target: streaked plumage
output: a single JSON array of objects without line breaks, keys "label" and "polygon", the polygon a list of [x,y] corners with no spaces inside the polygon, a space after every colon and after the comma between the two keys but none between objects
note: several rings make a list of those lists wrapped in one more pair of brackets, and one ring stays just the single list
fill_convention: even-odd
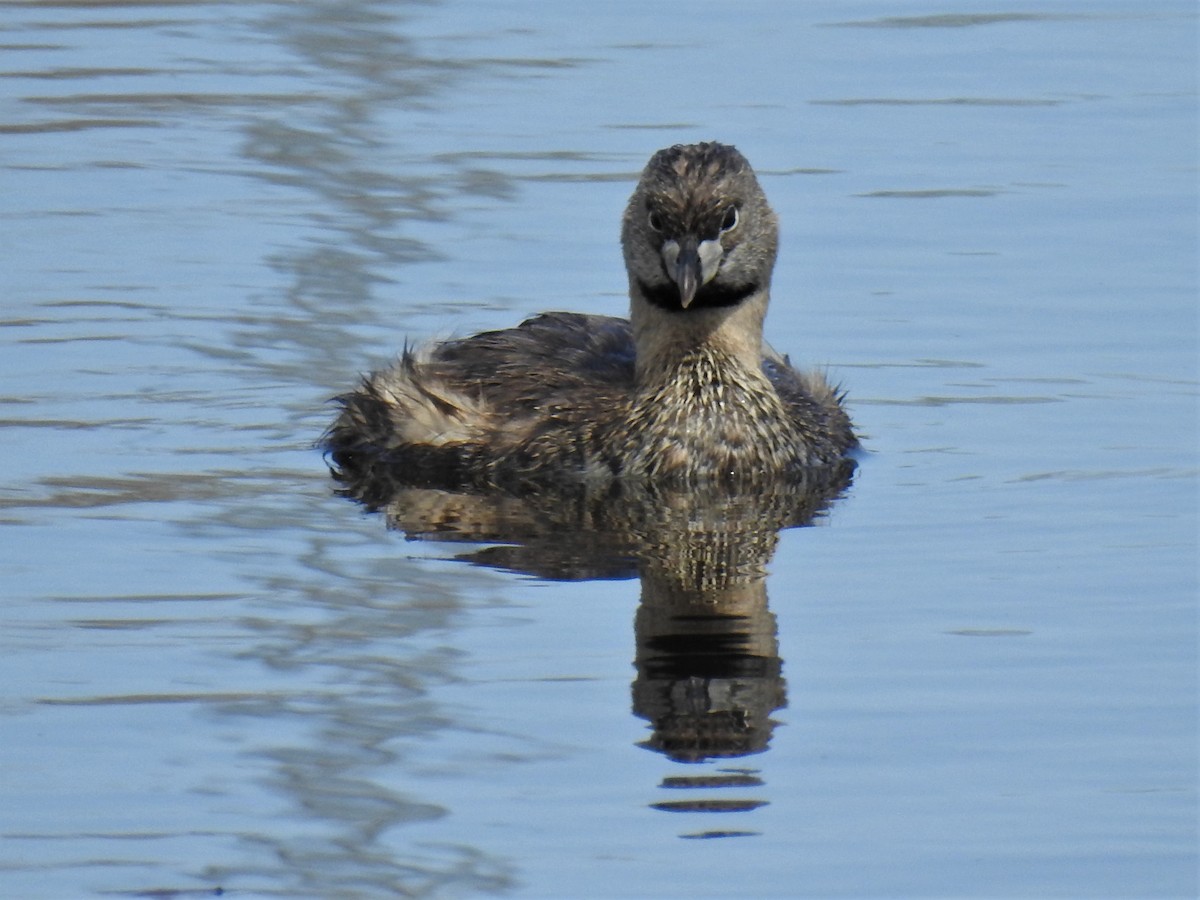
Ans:
[{"label": "streaked plumage", "polygon": [[819,373],[800,373],[763,344],[762,332],[777,244],[777,221],[746,159],[731,146],[708,143],[664,149],[650,159],[623,217],[622,242],[630,284],[631,319],[556,312],[537,316],[513,328],[406,352],[395,367],[367,376],[358,390],[340,397],[341,412],[323,442],[341,473],[351,478],[385,466],[415,484],[517,488],[568,483],[606,483],[616,478],[687,485],[716,481],[750,486],[839,460],[857,444],[839,394]]}]

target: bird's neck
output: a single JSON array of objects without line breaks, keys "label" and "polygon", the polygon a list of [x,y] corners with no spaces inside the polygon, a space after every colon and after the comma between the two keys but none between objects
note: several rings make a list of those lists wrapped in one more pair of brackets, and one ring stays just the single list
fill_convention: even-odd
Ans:
[{"label": "bird's neck", "polygon": [[768,291],[765,287],[735,306],[669,312],[647,301],[634,283],[631,287],[631,320],[636,351],[636,375],[638,383],[644,386],[666,378],[676,377],[680,368],[700,359],[721,358],[727,366],[736,366],[752,376],[761,377],[763,326],[768,300]]}]

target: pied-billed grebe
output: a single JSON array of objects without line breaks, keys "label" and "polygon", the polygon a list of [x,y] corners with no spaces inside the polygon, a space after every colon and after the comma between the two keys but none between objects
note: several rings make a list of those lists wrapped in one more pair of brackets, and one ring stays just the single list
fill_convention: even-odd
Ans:
[{"label": "pied-billed grebe", "polygon": [[394,367],[367,376],[357,390],[338,398],[342,410],[322,442],[343,475],[352,477],[383,466],[414,483],[450,486],[510,487],[633,479],[684,485],[717,482],[751,486],[811,468],[834,464],[857,443],[838,391],[819,373],[800,373],[763,343],[762,332],[778,239],[777,220],[746,158],[730,145],[703,143],[662,149],[649,160],[624,214],[621,239],[629,281],[631,319],[557,312],[536,316],[511,329],[489,332],[404,354]]}]

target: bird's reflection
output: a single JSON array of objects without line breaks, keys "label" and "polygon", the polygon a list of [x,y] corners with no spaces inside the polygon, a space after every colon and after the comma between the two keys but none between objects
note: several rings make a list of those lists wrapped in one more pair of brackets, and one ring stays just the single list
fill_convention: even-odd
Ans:
[{"label": "bird's reflection", "polygon": [[[632,689],[633,712],[649,722],[651,735],[642,745],[682,764],[737,759],[767,750],[775,723],[770,716],[787,703],[774,614],[769,610],[765,573],[782,529],[809,524],[850,485],[855,466],[849,459],[837,467],[816,470],[747,495],[717,486],[683,491],[617,483],[599,492],[582,488],[523,494],[458,492],[407,484],[394,471],[337,472],[342,494],[386,515],[387,523],[412,538],[489,544],[458,557],[471,563],[556,580],[638,577],[642,593],[634,624],[636,676]],[[746,811],[766,803],[758,799],[731,799],[712,788],[754,789],[763,785],[755,769],[722,768],[699,775],[666,777],[659,787],[687,792],[652,806],[665,811],[710,812]],[[747,832],[716,830],[688,836],[713,837]]]}]

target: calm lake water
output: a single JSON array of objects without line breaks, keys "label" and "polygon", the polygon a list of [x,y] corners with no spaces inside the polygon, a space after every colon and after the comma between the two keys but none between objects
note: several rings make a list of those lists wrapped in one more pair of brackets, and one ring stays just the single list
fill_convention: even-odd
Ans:
[{"label": "calm lake water", "polygon": [[[32,2],[0,2],[0,404],[6,464],[0,491],[0,895],[17,898],[156,897],[1192,897],[1197,886],[1197,17],[1194,3],[626,2]],[[736,143],[754,164],[784,227],[768,335],[775,347],[843,382],[866,447],[852,485],[813,517],[704,520],[768,573],[715,588],[736,634],[712,616],[689,634],[663,610],[681,540],[667,509],[650,516],[665,562],[570,568],[555,557],[556,531],[524,546],[405,539],[413,502],[382,515],[336,496],[315,441],[333,414],[327,400],[413,340],[505,326],[544,308],[620,314],[626,308],[617,221],[637,173],[656,148],[705,138]]]}]

